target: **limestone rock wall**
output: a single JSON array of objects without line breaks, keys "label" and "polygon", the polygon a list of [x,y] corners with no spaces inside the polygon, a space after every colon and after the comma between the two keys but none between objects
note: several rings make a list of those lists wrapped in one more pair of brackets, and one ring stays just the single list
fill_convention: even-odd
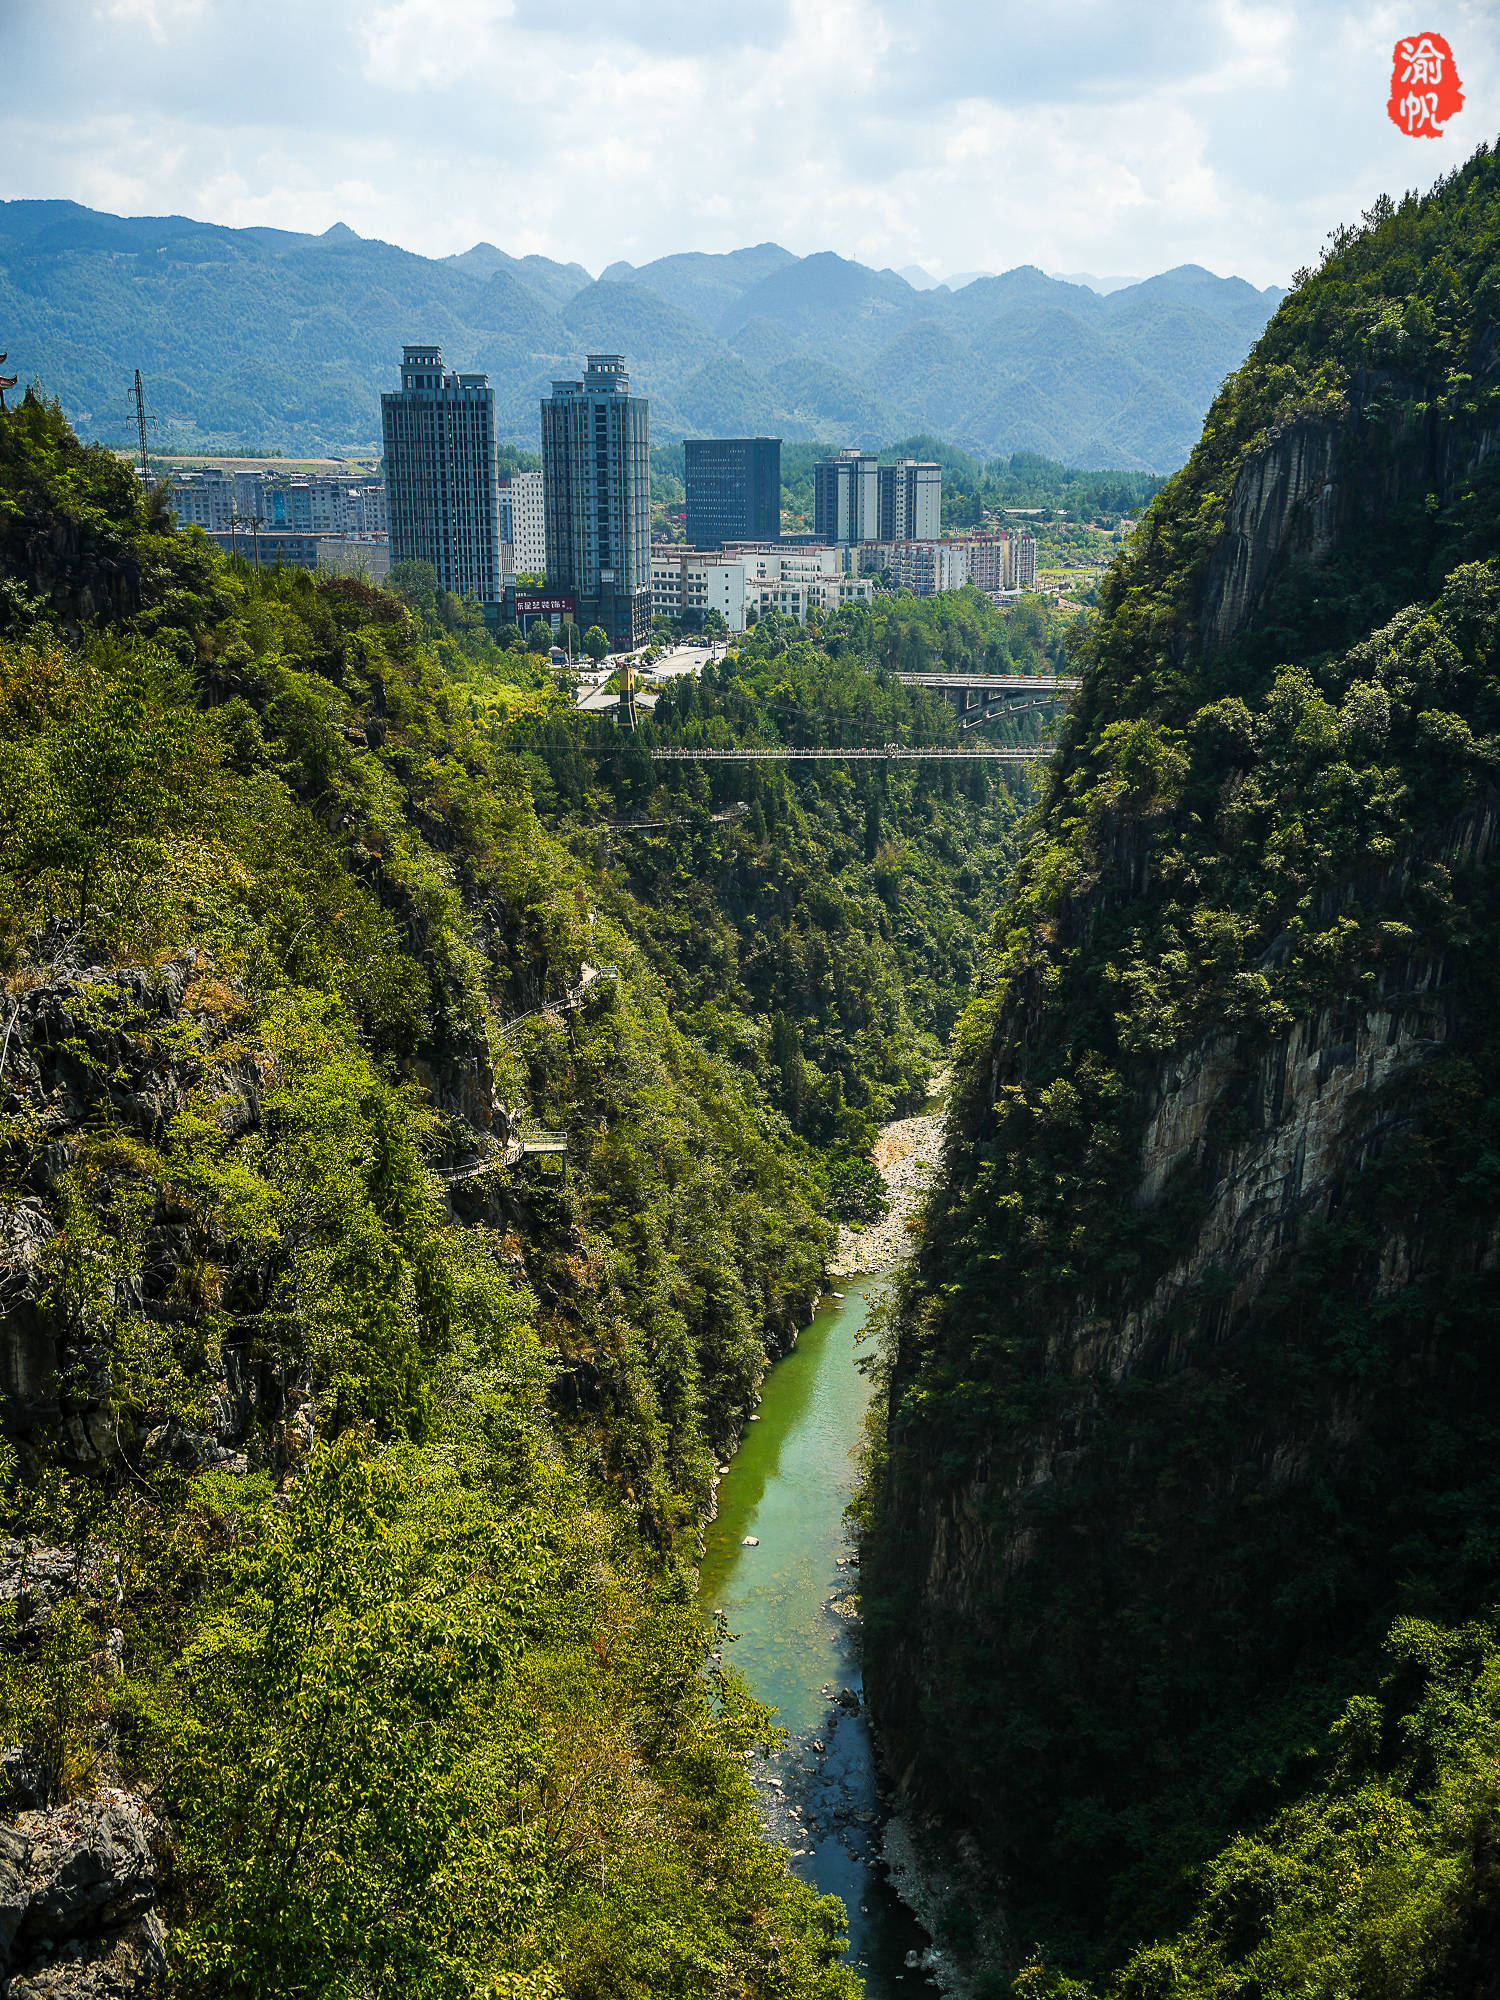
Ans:
[{"label": "limestone rock wall", "polygon": [[166,1979],[165,1930],[157,1908],[160,1828],[136,1796],[108,1787],[93,1797],[22,1814],[9,1824],[0,1824],[0,1995],[5,2000],[143,2000],[160,1991]]}]

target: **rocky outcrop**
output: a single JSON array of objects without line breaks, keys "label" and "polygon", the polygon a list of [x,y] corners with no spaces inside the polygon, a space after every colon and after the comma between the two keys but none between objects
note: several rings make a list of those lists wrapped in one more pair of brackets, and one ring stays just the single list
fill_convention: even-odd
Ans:
[{"label": "rocky outcrop", "polygon": [[157,1908],[159,1828],[137,1797],[116,1789],[43,1811],[22,1813],[11,1825],[0,1825],[0,2000],[142,2000],[160,1990],[166,1976],[165,1931]]},{"label": "rocky outcrop", "polygon": [[1224,532],[1205,581],[1199,637],[1208,650],[1225,644],[1245,625],[1273,580],[1294,560],[1318,561],[1333,544],[1342,496],[1338,480],[1341,434],[1332,423],[1313,420],[1292,424],[1255,457],[1238,480],[1228,505]]},{"label": "rocky outcrop", "polygon": [[[1442,506],[1500,449],[1500,430],[1487,418],[1436,425],[1420,414],[1428,393],[1421,383],[1379,371],[1360,369],[1350,384],[1344,417],[1309,416],[1278,426],[1239,471],[1228,499],[1222,534],[1201,581],[1196,629],[1189,642],[1206,655],[1228,645],[1263,611],[1276,585],[1296,566],[1319,568],[1338,545],[1430,494]],[[1490,340],[1480,366],[1490,377],[1500,372],[1500,340]]]}]

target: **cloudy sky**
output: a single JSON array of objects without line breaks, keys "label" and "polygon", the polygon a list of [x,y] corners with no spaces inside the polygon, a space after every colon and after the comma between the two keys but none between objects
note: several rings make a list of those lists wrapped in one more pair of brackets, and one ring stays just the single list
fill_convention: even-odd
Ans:
[{"label": "cloudy sky", "polygon": [[[1190,261],[1271,284],[1315,257],[1324,234],[1385,191],[1425,185],[1500,129],[1500,0],[1344,5],[1322,0],[768,0],[168,0],[0,0],[0,197],[68,197],[102,209],[321,231],[336,222],[435,256],[484,240],[587,265],[775,240],[799,253],[831,249],[876,265],[920,265],[933,275],[1034,263],[1050,271],[1143,274]],[[1448,36],[1467,92],[1467,106],[1438,141],[1405,139],[1385,117],[1393,40],[1424,29]]]}]

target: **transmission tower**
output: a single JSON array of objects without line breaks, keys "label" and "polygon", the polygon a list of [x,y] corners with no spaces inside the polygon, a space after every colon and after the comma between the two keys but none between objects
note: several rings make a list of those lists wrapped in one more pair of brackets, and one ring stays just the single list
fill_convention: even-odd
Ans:
[{"label": "transmission tower", "polygon": [[149,488],[150,475],[146,425],[157,421],[154,415],[148,416],[145,407],[144,389],[141,373],[138,367],[134,372],[133,401],[139,438],[140,460],[140,472],[143,485]]}]

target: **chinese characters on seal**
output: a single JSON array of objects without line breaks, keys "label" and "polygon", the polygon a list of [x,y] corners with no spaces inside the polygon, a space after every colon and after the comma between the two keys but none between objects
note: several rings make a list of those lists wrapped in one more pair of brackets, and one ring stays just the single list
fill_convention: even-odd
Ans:
[{"label": "chinese characters on seal", "polygon": [[1394,47],[1391,89],[1387,107],[1389,117],[1408,137],[1441,137],[1446,122],[1463,108],[1464,99],[1451,48],[1442,34],[1425,33],[1402,38]]}]

